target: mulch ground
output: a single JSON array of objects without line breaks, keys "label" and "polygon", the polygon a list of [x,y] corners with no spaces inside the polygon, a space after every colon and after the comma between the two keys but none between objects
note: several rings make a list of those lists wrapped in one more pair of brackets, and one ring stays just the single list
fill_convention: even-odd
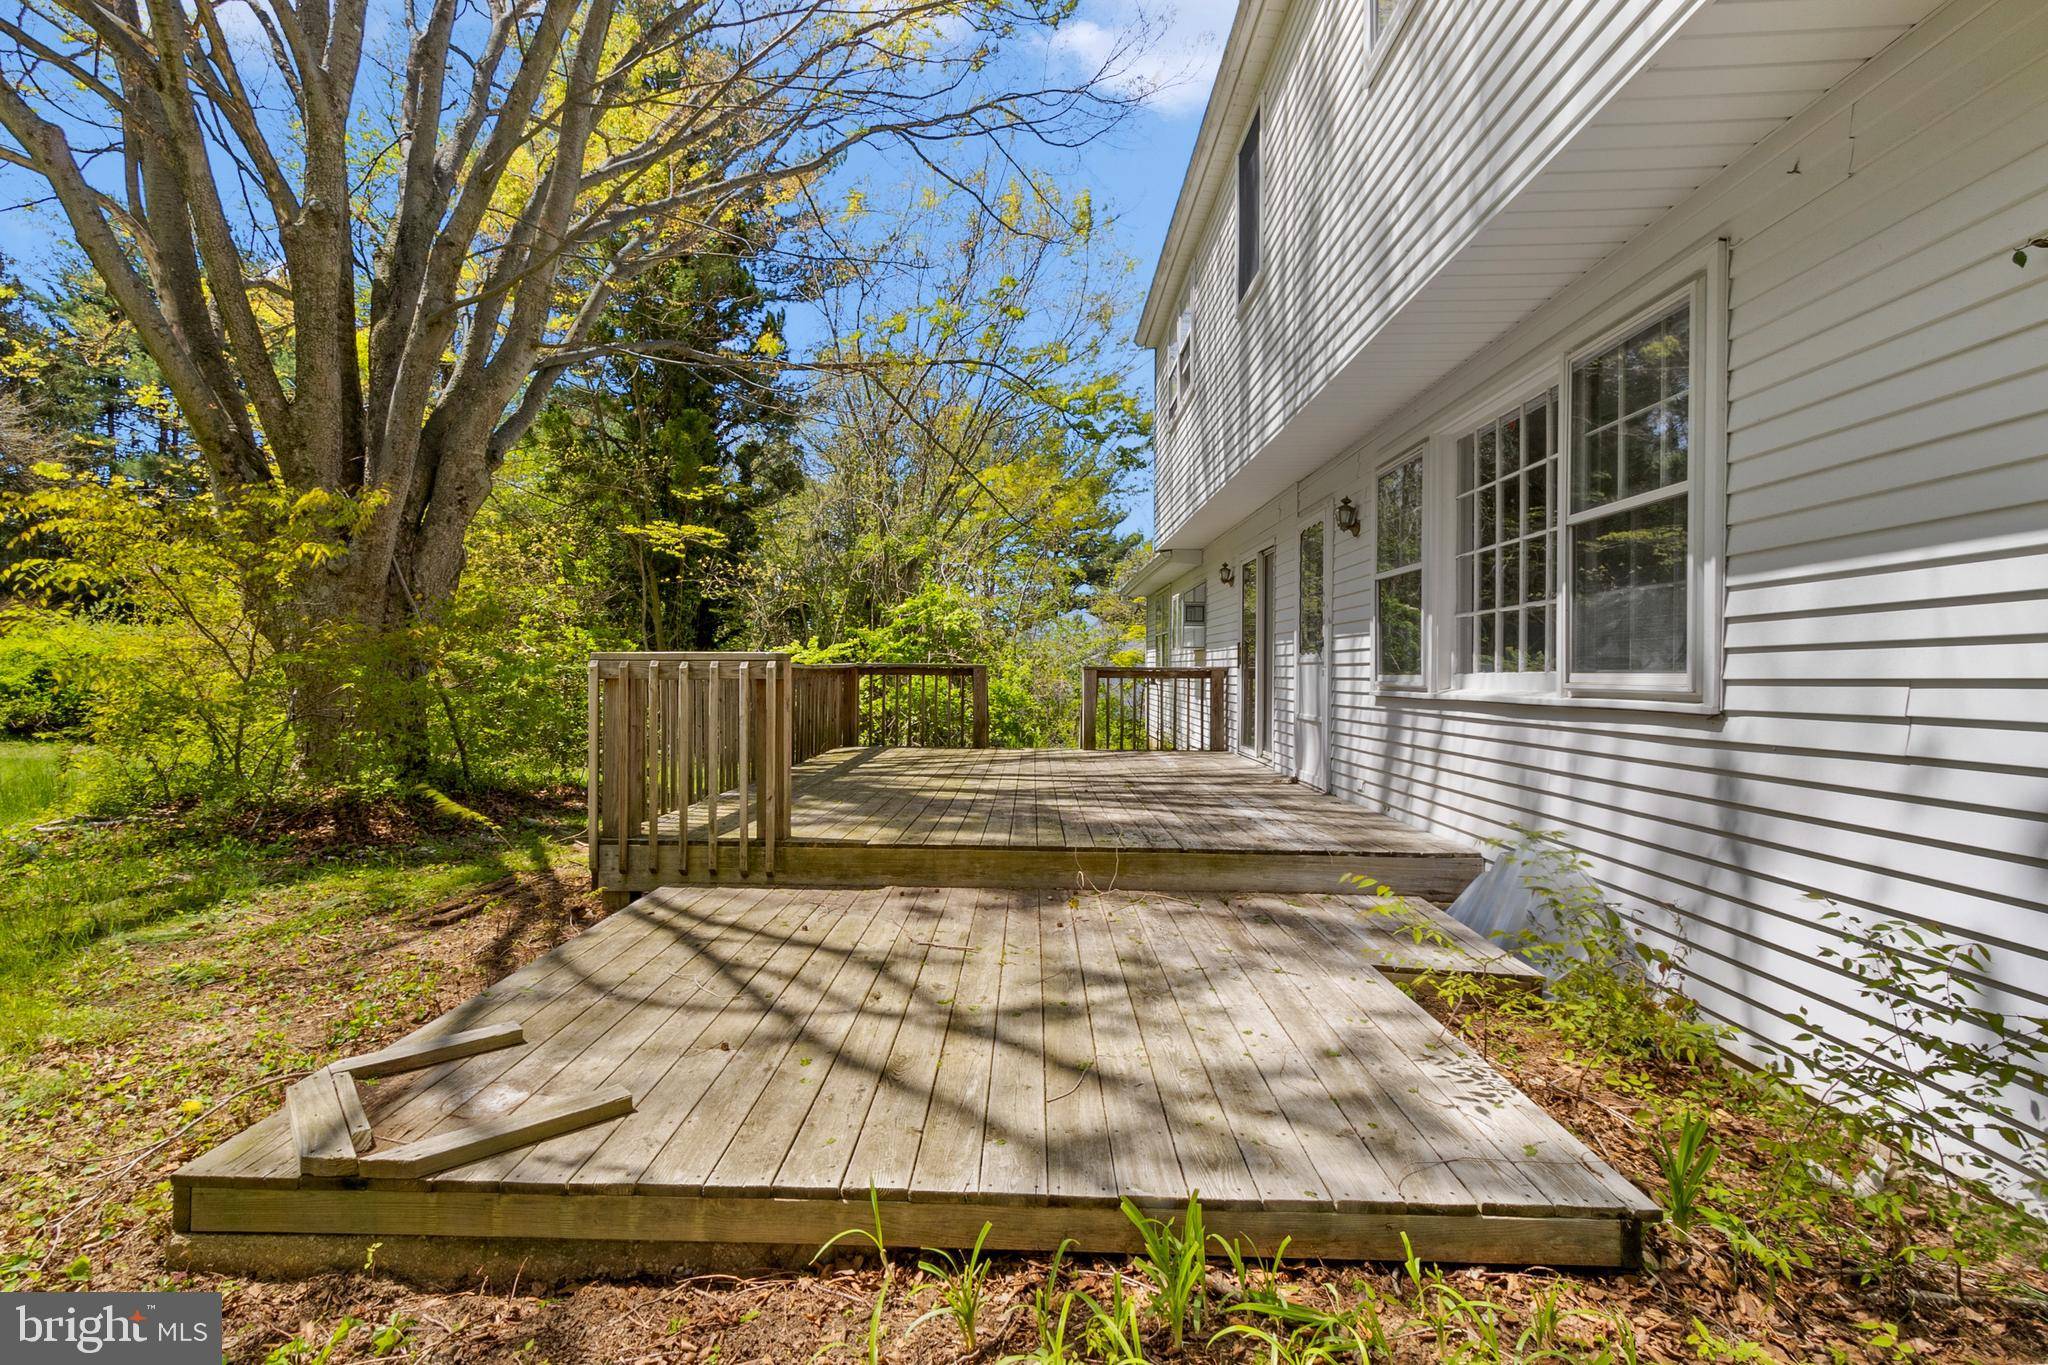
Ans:
[{"label": "mulch ground", "polygon": [[[46,1045],[0,1113],[0,1215],[7,1219],[0,1274],[16,1282],[33,1269],[41,1287],[216,1289],[226,1296],[228,1359],[809,1362],[823,1352],[862,1355],[879,1273],[873,1266],[586,1285],[537,1295],[528,1286],[482,1283],[463,1293],[423,1292],[369,1270],[287,1283],[245,1283],[166,1270],[170,1171],[278,1105],[284,1079],[319,1058],[387,1043],[581,930],[602,913],[573,867],[510,872],[469,892],[295,935],[284,952],[266,946],[261,911],[239,914],[192,934],[124,947],[119,970],[68,988],[151,1023],[113,1047]],[[1562,1310],[1555,1359],[1587,1359],[1614,1317],[1632,1323],[1643,1360],[2043,1360],[2048,1354],[2039,1275],[2004,1267],[2034,1293],[1994,1292],[1981,1272],[1955,1297],[1940,1274],[1872,1289],[1849,1268],[1817,1264],[1776,1287],[1755,1282],[1714,1245],[1653,1233],[1651,1267],[1625,1276],[1453,1270],[1444,1281],[1466,1298],[1496,1305],[1502,1340],[1491,1349],[1467,1325],[1446,1338],[1420,1317],[1389,1314],[1394,1359],[1536,1359],[1514,1343],[1547,1303]],[[1525,1090],[1646,1189],[1659,1188],[1637,1080],[1622,1081],[1560,1054],[1525,1024],[1477,1015],[1462,1027]],[[1030,1303],[1047,1270],[1042,1259],[1001,1257],[991,1284],[979,1360],[1036,1346]],[[881,1359],[914,1363],[963,1360],[946,1322],[908,1329],[935,1301],[905,1257],[886,1316]],[[1291,1292],[1403,1297],[1408,1278],[1400,1267],[1305,1265],[1284,1272]],[[328,856],[355,837],[393,833],[368,816],[304,828],[310,856]],[[1156,1360],[1264,1360],[1242,1340],[1148,1353]],[[1070,1262],[1065,1283],[1105,1298],[1119,1260]],[[1724,1148],[1741,1147],[1743,1116],[1726,1113],[1716,1123]],[[1740,1355],[1717,1355],[1712,1340],[1749,1342]]]}]

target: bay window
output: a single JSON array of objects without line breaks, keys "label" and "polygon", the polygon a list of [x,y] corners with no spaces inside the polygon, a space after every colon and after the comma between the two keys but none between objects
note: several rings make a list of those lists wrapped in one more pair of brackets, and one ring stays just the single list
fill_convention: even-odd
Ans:
[{"label": "bay window", "polygon": [[1441,427],[1426,446],[1382,467],[1375,476],[1374,591],[1378,682],[1394,692],[1578,704],[1714,709],[1719,699],[1718,642],[1723,364],[1726,269],[1724,249],[1669,271],[1662,292],[1645,291],[1644,307],[1582,344],[1534,364],[1519,383]]}]

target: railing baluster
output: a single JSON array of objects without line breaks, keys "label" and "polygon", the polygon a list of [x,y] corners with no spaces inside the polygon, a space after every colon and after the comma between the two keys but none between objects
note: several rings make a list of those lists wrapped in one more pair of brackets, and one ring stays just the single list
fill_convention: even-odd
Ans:
[{"label": "railing baluster", "polygon": [[718,800],[722,775],[720,724],[722,705],[721,666],[716,660],[707,665],[707,781],[706,786],[708,867],[710,875],[717,876],[719,869]]},{"label": "railing baluster", "polygon": [[749,840],[749,794],[752,692],[753,679],[751,663],[742,661],[738,666],[738,738],[736,757],[737,774],[736,781],[740,865],[743,876],[751,871],[751,856]]},{"label": "railing baluster", "polygon": [[620,885],[629,882],[629,804],[624,770],[627,732],[626,675],[621,668],[607,678],[607,711],[608,753],[605,765],[614,808],[614,827],[617,839],[617,869]]},{"label": "railing baluster", "polygon": [[645,668],[644,719],[644,743],[641,750],[643,799],[647,822],[647,848],[648,870],[650,874],[658,872],[659,834],[662,799],[659,788],[660,764],[660,731],[658,662],[651,660]]},{"label": "railing baluster", "polygon": [[771,877],[775,871],[776,839],[780,816],[780,783],[777,756],[784,747],[779,728],[788,722],[788,708],[782,705],[784,681],[775,662],[771,661],[766,665],[767,675],[765,689],[768,699],[762,715],[764,756],[760,771],[763,778],[760,821],[763,835],[764,872]]},{"label": "railing baluster", "polygon": [[691,694],[694,665],[688,661],[681,661],[678,667],[677,694],[679,750],[677,761],[678,785],[678,839],[680,876],[688,878],[690,863],[689,813],[694,803],[694,721]]}]

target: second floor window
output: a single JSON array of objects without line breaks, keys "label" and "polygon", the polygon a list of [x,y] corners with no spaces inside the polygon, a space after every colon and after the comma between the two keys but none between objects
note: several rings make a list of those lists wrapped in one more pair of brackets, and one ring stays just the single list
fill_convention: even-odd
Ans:
[{"label": "second floor window", "polygon": [[1175,364],[1176,368],[1175,384],[1179,393],[1183,398],[1191,391],[1193,380],[1194,313],[1191,307],[1181,314],[1179,325],[1179,341]]},{"label": "second floor window", "polygon": [[1166,398],[1166,412],[1169,419],[1177,419],[1181,408],[1190,395],[1193,381],[1193,310],[1191,306],[1180,314],[1174,339],[1168,351],[1163,382]]},{"label": "second floor window", "polygon": [[1237,284],[1239,297],[1243,297],[1258,274],[1261,262],[1260,219],[1260,149],[1261,115],[1255,111],[1238,153],[1238,243]]}]

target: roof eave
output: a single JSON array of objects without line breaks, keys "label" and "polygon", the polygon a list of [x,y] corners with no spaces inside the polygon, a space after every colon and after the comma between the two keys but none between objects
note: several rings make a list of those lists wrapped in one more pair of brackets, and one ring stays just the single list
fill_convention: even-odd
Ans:
[{"label": "roof eave", "polygon": [[1201,566],[1204,557],[1199,550],[1182,549],[1156,552],[1128,576],[1118,587],[1123,596],[1132,598],[1147,597],[1164,585]]}]

